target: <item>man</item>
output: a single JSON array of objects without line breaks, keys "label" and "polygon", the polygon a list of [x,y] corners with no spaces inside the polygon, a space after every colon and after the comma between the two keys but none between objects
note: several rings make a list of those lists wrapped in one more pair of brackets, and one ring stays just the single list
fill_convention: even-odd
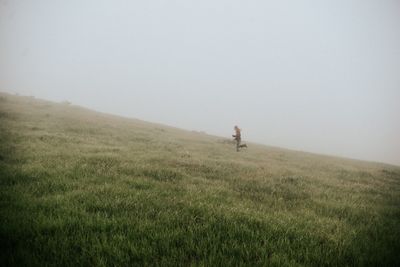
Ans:
[{"label": "man", "polygon": [[238,126],[234,126],[235,133],[236,134],[231,136],[235,138],[233,139],[236,140],[236,147],[238,153],[239,151],[239,149],[243,147],[246,147],[247,149],[247,145],[245,144],[241,144],[241,130]]}]

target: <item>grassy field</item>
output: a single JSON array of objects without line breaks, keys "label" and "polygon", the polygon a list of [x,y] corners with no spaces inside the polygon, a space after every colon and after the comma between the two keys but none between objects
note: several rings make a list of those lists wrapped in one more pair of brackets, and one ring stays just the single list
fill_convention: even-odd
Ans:
[{"label": "grassy field", "polygon": [[100,113],[63,103],[52,103],[28,97],[16,96],[0,93],[0,266],[139,266],[146,265],[169,266],[239,266],[400,266],[400,167],[311,154],[252,144],[240,153],[235,152],[235,145],[228,139]]}]

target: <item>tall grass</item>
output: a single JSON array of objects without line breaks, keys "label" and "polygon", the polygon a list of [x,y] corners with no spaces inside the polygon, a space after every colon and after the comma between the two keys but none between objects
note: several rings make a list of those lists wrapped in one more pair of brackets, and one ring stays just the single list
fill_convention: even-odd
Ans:
[{"label": "tall grass", "polygon": [[0,94],[0,266],[123,266],[140,265],[181,266],[193,265],[222,266],[238,265],[259,266],[400,266],[400,167],[322,156],[251,144],[249,149],[236,154],[235,146],[225,139],[154,124],[94,112],[70,105],[52,103],[31,98]]}]

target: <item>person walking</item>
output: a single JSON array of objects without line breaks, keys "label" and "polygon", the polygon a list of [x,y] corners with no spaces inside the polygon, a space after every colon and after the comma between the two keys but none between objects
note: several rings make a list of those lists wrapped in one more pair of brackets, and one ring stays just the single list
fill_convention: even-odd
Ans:
[{"label": "person walking", "polygon": [[238,153],[240,149],[241,148],[246,147],[247,149],[247,145],[245,144],[241,144],[241,129],[236,125],[234,126],[235,134],[231,136],[235,138],[233,139],[236,140],[236,149]]}]

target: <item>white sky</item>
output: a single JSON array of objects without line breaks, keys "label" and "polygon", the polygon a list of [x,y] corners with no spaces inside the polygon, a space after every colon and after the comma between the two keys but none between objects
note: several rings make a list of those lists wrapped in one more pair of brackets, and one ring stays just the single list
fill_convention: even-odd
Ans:
[{"label": "white sky", "polygon": [[0,90],[59,101],[65,100],[97,110],[229,137],[235,124],[242,128],[245,140],[300,150],[400,164],[400,1],[396,0],[278,0],[274,1],[200,0],[93,1],[85,0],[0,0]]}]

